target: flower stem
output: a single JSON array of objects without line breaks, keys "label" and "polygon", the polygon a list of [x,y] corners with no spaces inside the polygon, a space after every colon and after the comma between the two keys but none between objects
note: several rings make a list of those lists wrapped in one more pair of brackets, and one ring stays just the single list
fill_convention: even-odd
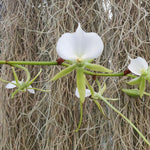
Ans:
[{"label": "flower stem", "polygon": [[80,128],[82,121],[83,111],[82,102],[80,100],[80,119],[77,129],[76,128],[75,132],[78,132]]},{"label": "flower stem", "polygon": [[84,70],[84,73],[90,75],[103,76],[124,76],[124,72],[118,73],[108,73],[110,74],[106,73],[107,74],[103,73],[95,73],[90,71]]},{"label": "flower stem", "polygon": [[[0,64],[4,64],[15,65],[15,64],[20,65],[57,65],[58,64],[57,61],[48,62],[46,61],[9,61],[5,60],[7,61],[3,60],[5,61],[0,61]],[[68,64],[64,63],[60,64],[63,66],[68,66]]]},{"label": "flower stem", "polygon": [[110,107],[123,118],[134,128],[143,139],[150,147],[150,143],[149,142],[144,136],[136,127],[133,123],[120,112],[107,101],[104,97],[100,96],[100,100],[101,99]]}]

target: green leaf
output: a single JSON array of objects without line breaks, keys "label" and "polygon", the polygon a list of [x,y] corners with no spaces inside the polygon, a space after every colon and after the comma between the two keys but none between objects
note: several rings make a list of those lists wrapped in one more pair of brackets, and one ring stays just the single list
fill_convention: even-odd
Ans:
[{"label": "green leaf", "polygon": [[51,80],[52,81],[56,80],[68,74],[76,68],[76,64],[72,64],[74,65],[71,65],[68,67],[64,69],[54,76]]},{"label": "green leaf", "polygon": [[123,92],[130,96],[137,97],[135,96],[140,96],[140,93],[138,89],[122,89]]},{"label": "green leaf", "polygon": [[141,77],[138,77],[133,79],[130,81],[126,83],[130,85],[135,85],[140,83],[141,81]]},{"label": "green leaf", "polygon": [[81,103],[84,103],[85,99],[85,88],[86,90],[85,83],[85,79],[83,71],[84,71],[83,68],[79,68],[81,67],[77,68],[77,78],[76,76],[77,80],[77,86],[80,98]]},{"label": "green leaf", "polygon": [[85,68],[86,66],[86,68],[94,71],[107,72],[112,72],[112,70],[108,69],[103,66],[95,64],[87,63],[86,64]]},{"label": "green leaf", "polygon": [[143,95],[145,90],[146,80],[143,78],[142,78],[139,86],[140,94],[141,99]]}]

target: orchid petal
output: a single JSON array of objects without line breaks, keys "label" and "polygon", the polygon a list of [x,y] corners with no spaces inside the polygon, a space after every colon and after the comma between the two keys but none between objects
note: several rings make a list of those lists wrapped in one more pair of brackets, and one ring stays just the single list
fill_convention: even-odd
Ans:
[{"label": "orchid petal", "polygon": [[145,59],[141,58],[142,57],[138,57],[135,59],[131,59],[131,63],[129,64],[128,69],[133,73],[137,75],[141,75],[142,73],[142,71],[146,71],[148,68],[148,64]]},{"label": "orchid petal", "polygon": [[33,87],[30,85],[27,90],[31,93],[34,94],[35,94],[35,90],[31,88]]},{"label": "orchid petal", "polygon": [[93,32],[87,33],[83,31],[80,25],[79,23],[76,32],[72,33],[66,33],[61,36],[58,41],[56,49],[59,56],[64,59],[69,60],[77,60],[78,58],[86,60],[90,60],[91,59],[96,58],[101,55],[101,54],[103,50],[103,43],[101,39],[97,34]]},{"label": "orchid petal", "polygon": [[6,87],[7,89],[11,89],[16,87],[16,81],[12,81],[6,85]]},{"label": "orchid petal", "polygon": [[[85,92],[85,97],[89,97],[91,94],[90,90],[88,89],[86,89]],[[76,87],[75,95],[79,98],[80,98],[79,93],[77,88]]]}]

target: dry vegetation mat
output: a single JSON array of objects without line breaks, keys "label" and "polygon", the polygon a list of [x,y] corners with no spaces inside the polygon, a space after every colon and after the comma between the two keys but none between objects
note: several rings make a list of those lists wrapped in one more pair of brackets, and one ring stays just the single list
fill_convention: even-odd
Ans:
[{"label": "dry vegetation mat", "polygon": [[[140,56],[144,58],[149,62],[150,56],[150,0],[46,0],[0,0],[0,60],[29,61],[52,61],[57,59],[56,46],[58,39],[64,32],[74,32],[79,22],[81,23],[83,29],[87,32],[95,32],[100,35],[104,43],[104,50],[102,55],[94,61],[116,72],[120,72],[125,70],[129,64],[128,55],[133,58]],[[108,118],[105,118],[100,112],[96,105],[87,99],[86,100],[83,107],[83,119],[80,131],[76,133],[73,131],[77,128],[80,116],[79,105],[79,100],[75,95],[76,84],[75,81],[75,72],[54,82],[49,80],[64,67],[61,66],[42,66],[43,71],[33,85],[50,91],[45,93],[37,90],[35,95],[28,93],[19,93],[11,100],[11,90],[6,90],[5,85],[1,83],[0,88],[0,150],[149,150],[148,146],[132,127],[128,124],[118,115],[104,103],[100,102],[103,107]],[[135,125],[146,137],[150,142],[150,98],[146,96],[134,98],[128,96],[120,90],[124,87],[129,87],[124,81],[128,77],[115,77],[111,78],[105,77],[99,77],[99,82],[103,84],[104,80],[107,84],[107,90],[104,94],[106,97],[119,98],[119,101],[110,102],[114,106],[135,124]],[[13,81],[13,76],[11,66],[5,65],[1,65],[1,70],[0,74],[2,79]],[[41,66],[24,66],[28,68],[33,78],[39,71]],[[19,69],[15,70],[19,76],[19,81],[26,77],[24,72]],[[88,80],[92,83],[92,76],[87,76]],[[147,85],[147,92],[150,93],[150,87]]]}]

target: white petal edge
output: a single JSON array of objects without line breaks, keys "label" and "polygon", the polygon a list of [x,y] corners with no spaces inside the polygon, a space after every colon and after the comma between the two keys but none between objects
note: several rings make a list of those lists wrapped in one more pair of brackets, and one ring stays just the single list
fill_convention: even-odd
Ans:
[{"label": "white petal edge", "polygon": [[12,81],[6,85],[7,90],[8,89],[12,89],[16,87],[16,81]]},{"label": "white petal edge", "polygon": [[80,25],[79,23],[76,32],[72,33],[64,33],[59,39],[57,43],[56,49],[59,56],[64,59],[69,60],[75,60],[79,58],[89,60],[89,59],[93,59],[98,57],[102,54],[103,48],[104,46],[102,41],[100,37],[96,33],[92,32],[87,33],[83,31]]},{"label": "white petal edge", "polygon": [[148,64],[145,59],[141,57],[137,57],[136,59],[131,59],[130,58],[131,62],[128,67],[129,70],[133,73],[137,75],[141,75],[143,69],[144,70],[146,71],[148,68]]},{"label": "white petal edge", "polygon": [[34,94],[35,94],[35,90],[30,88],[32,88],[32,86],[30,85],[27,90],[31,93]]},{"label": "white petal edge", "polygon": [[[90,90],[88,89],[86,89],[85,93],[85,97],[89,97],[91,94]],[[75,95],[79,98],[80,98],[79,93],[77,88],[76,87]]]}]

